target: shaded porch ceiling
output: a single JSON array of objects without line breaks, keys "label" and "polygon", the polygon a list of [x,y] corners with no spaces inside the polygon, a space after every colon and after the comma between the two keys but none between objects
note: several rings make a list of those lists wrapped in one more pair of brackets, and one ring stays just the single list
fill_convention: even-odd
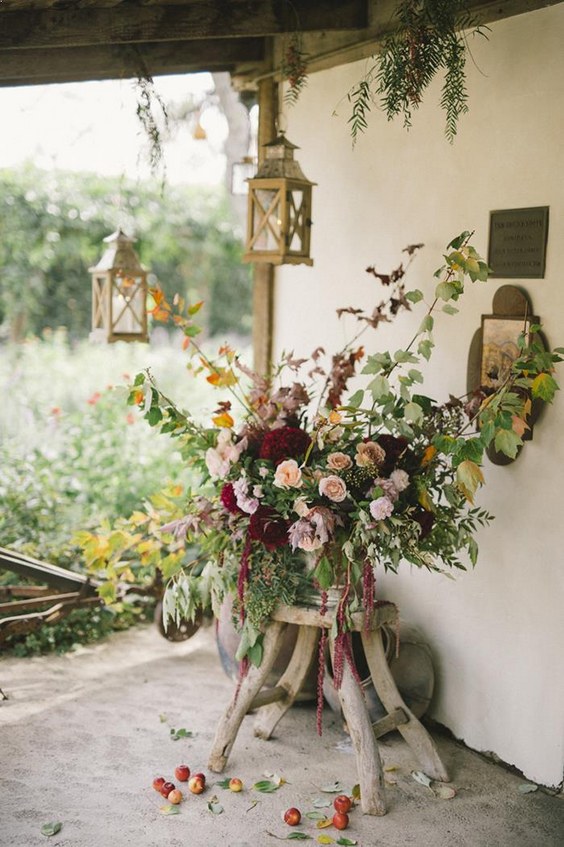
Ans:
[{"label": "shaded porch ceiling", "polygon": [[[277,69],[287,36],[295,32],[302,34],[309,72],[366,57],[376,52],[379,39],[391,30],[394,0],[220,0],[0,0],[0,86],[11,86],[227,70],[236,78],[239,87],[253,87],[257,79]],[[484,23],[554,4],[535,0],[510,0],[498,2],[468,1]]]}]

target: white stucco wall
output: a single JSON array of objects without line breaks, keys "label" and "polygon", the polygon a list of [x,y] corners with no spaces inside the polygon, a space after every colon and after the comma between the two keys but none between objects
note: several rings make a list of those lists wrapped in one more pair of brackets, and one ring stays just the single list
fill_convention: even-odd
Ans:
[{"label": "white stucco wall", "polygon": [[[334,315],[338,306],[372,304],[379,293],[364,268],[375,262],[383,271],[395,266],[405,245],[422,241],[427,245],[410,273],[410,284],[433,291],[433,273],[449,240],[464,229],[475,229],[474,243],[483,254],[487,252],[489,210],[544,205],[551,206],[546,273],[544,280],[495,280],[471,288],[460,316],[442,319],[436,333],[438,347],[425,393],[438,398],[465,392],[467,350],[482,313],[490,313],[494,290],[507,281],[525,286],[553,346],[564,346],[564,275],[561,256],[564,243],[564,4],[494,24],[488,42],[478,38],[471,45],[476,64],[468,62],[470,113],[461,120],[458,138],[452,147],[444,139],[439,85],[430,92],[409,133],[374,108],[366,133],[353,152],[346,123],[350,109],[345,94],[364,72],[364,62],[312,75],[298,105],[287,111],[288,137],[301,148],[297,155],[306,175],[319,184],[314,193],[313,268],[285,266],[277,272],[275,308],[275,350],[290,349],[305,355],[319,344],[336,351],[346,334]],[[398,602],[403,618],[421,629],[433,649],[438,681],[431,714],[475,750],[492,751],[535,781],[552,786],[562,782],[564,745],[564,474],[564,395],[562,391],[535,428],[534,440],[512,466],[498,467],[486,462],[487,485],[479,499],[497,518],[480,536],[480,558],[475,570],[452,580],[406,567],[400,575],[381,576],[378,582],[380,594]],[[369,350],[401,347],[419,319],[406,314],[395,324],[368,337]]]}]

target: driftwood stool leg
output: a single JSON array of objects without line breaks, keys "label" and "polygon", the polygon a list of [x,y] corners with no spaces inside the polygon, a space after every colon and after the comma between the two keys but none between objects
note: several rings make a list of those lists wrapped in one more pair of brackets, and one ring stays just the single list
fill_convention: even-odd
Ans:
[{"label": "driftwood stool leg", "polygon": [[311,668],[316,655],[316,650],[320,633],[319,627],[300,625],[294,650],[289,663],[277,686],[280,691],[280,699],[259,709],[255,722],[254,732],[257,737],[268,740],[278,723],[294,702]]},{"label": "driftwood stool leg", "polygon": [[[361,797],[361,807],[364,814],[379,815],[386,814],[384,782],[379,750],[363,695],[345,659],[341,686],[338,692],[343,712],[355,750]],[[334,663],[334,644],[331,639],[331,656]]]},{"label": "driftwood stool leg", "polygon": [[238,691],[234,695],[218,725],[208,765],[211,771],[219,773],[224,769],[241,724],[255,697],[262,687],[267,675],[273,664],[280,646],[281,636],[287,624],[280,622],[272,622],[265,631],[262,661],[260,667],[251,666]]},{"label": "driftwood stool leg", "polygon": [[430,735],[420,722],[411,712],[405,704],[398,690],[386,660],[380,630],[378,629],[368,633],[362,632],[362,640],[365,654],[372,680],[377,693],[388,713],[392,713],[399,708],[407,718],[407,722],[397,725],[398,730],[418,758],[426,774],[433,779],[443,781],[449,781],[449,776],[440,758],[436,747]]}]

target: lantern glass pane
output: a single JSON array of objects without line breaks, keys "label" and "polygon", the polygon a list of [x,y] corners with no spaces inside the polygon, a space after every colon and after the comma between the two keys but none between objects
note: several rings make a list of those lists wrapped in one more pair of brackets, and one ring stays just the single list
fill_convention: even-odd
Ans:
[{"label": "lantern glass pane", "polygon": [[304,192],[300,190],[294,190],[290,192],[289,203],[288,251],[292,252],[302,252],[303,246],[303,238],[305,223],[305,199]]},{"label": "lantern glass pane", "polygon": [[259,189],[254,191],[253,216],[253,249],[259,251],[278,251],[280,247],[281,231],[282,224],[280,202],[280,192],[276,190]]},{"label": "lantern glass pane", "polygon": [[116,334],[140,334],[143,329],[143,318],[145,303],[145,293],[142,278],[125,275],[115,277],[112,293],[112,331]]}]

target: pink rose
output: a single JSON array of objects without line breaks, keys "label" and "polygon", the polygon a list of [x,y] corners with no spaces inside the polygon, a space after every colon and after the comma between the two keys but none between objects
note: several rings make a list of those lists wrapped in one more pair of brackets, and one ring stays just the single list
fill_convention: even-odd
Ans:
[{"label": "pink rose", "polygon": [[333,470],[344,470],[350,468],[352,465],[352,459],[347,455],[341,452],[332,452],[327,457],[327,466]]},{"label": "pink rose", "polygon": [[274,476],[273,484],[278,487],[283,488],[297,488],[302,486],[302,473],[295,459],[288,459],[280,463],[277,467]]},{"label": "pink rose", "polygon": [[342,479],[334,474],[321,479],[319,483],[319,493],[334,502],[342,502],[348,494],[346,485]]}]

